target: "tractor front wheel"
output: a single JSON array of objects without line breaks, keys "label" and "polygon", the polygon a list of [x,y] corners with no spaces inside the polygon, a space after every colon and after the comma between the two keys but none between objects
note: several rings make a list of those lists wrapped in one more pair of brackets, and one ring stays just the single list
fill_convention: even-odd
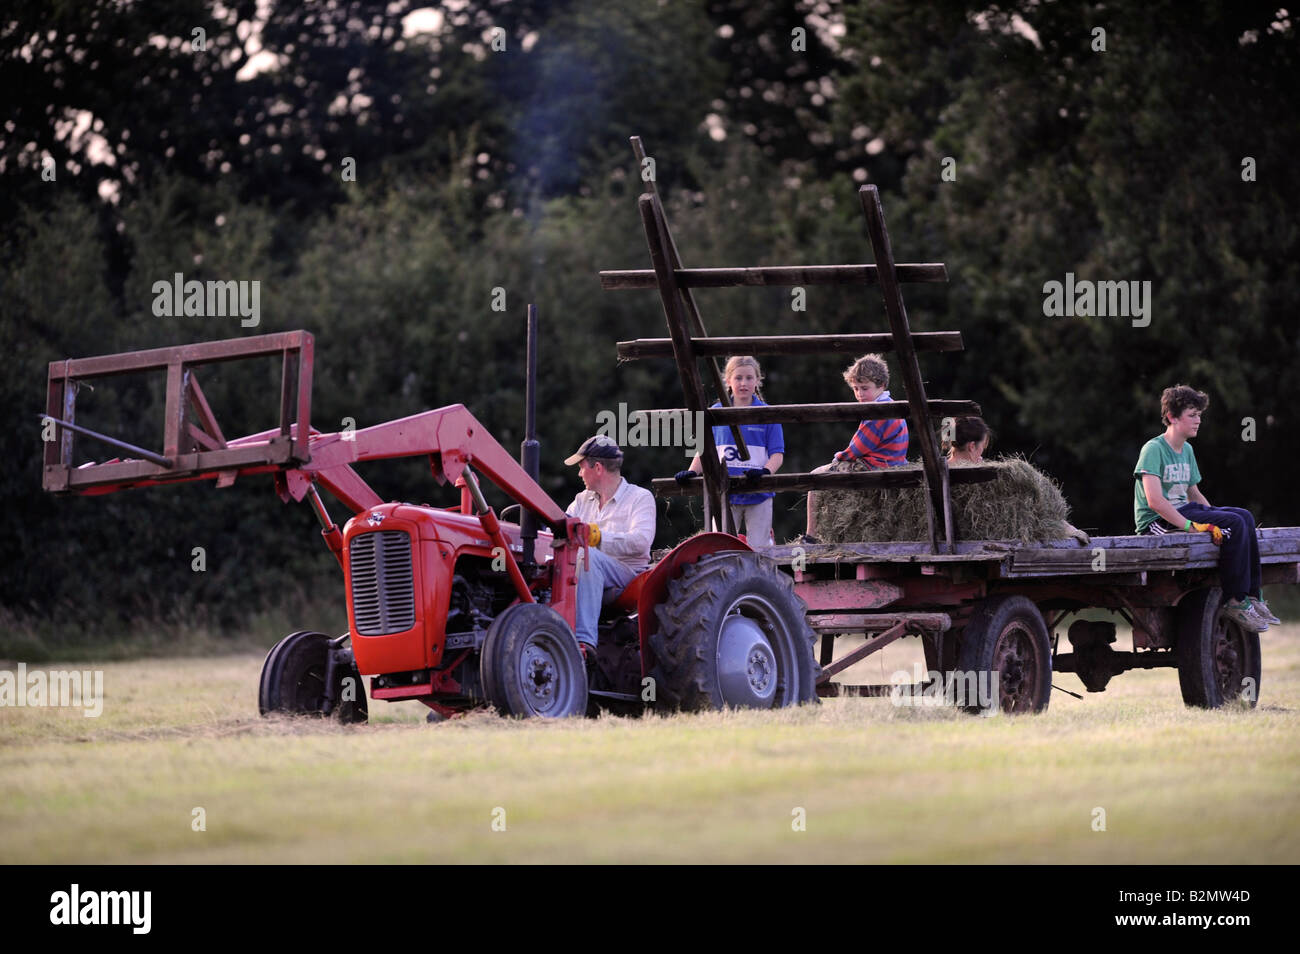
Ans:
[{"label": "tractor front wheel", "polygon": [[[259,688],[259,713],[264,716],[275,712],[321,716],[336,715],[343,723],[358,723],[367,721],[368,709],[364,686],[350,651],[336,647],[334,639],[319,632],[299,631],[286,636],[271,649],[263,665]],[[332,703],[327,699],[326,682],[330,667],[330,654],[334,654]]]},{"label": "tractor front wheel", "polygon": [[750,551],[730,551],[708,555],[682,568],[682,575],[669,583],[666,601],[656,608],[659,629],[649,640],[657,663],[653,673],[657,701],[670,707],[692,710],[728,707],[775,708],[816,701],[816,679],[820,670],[814,658],[815,637],[806,620],[806,606],[794,592],[793,581],[770,560]]},{"label": "tractor front wheel", "polygon": [[486,699],[502,714],[511,716],[558,718],[584,714],[587,708],[588,689],[586,668],[574,634],[562,617],[550,607],[535,603],[520,603],[509,607],[496,617],[489,628],[480,657],[480,674]]}]

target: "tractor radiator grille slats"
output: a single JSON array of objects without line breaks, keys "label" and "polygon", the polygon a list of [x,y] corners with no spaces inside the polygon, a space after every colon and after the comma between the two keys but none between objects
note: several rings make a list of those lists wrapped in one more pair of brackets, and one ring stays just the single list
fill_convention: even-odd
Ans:
[{"label": "tractor radiator grille slats", "polygon": [[404,632],[415,624],[415,599],[410,535],[402,531],[367,532],[354,537],[349,544],[350,585],[352,590],[354,612],[358,635],[373,636]]}]

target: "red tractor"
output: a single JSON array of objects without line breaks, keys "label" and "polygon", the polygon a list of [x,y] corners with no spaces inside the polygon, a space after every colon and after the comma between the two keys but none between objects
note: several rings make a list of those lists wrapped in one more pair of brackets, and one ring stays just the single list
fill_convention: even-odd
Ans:
[{"label": "red tractor", "polygon": [[[790,576],[731,534],[707,533],[688,539],[634,579],[603,617],[595,661],[587,666],[574,636],[576,583],[580,556],[588,545],[588,524],[570,518],[537,484],[538,447],[532,436],[535,325],[530,322],[529,426],[520,464],[459,404],[354,431],[323,433],[309,427],[312,335],[295,332],[51,363],[46,418],[59,433],[46,444],[44,486],[55,493],[103,494],[128,487],[207,479],[226,486],[241,474],[272,473],[281,498],[310,502],[322,526],[323,540],[342,566],[348,629],[340,635],[295,631],[272,647],[262,669],[259,693],[260,712],[313,713],[362,722],[369,711],[361,677],[370,677],[370,699],[419,701],[444,717],[487,704],[514,716],[562,717],[586,713],[599,705],[620,711],[665,707],[786,706],[817,699],[813,636]],[[169,378],[163,454],[107,438],[75,423],[76,382],[89,378],[166,369]],[[201,364],[266,354],[282,355],[284,370],[279,428],[226,441],[193,372]],[[383,501],[352,467],[356,462],[427,455],[434,480],[460,487],[460,503],[449,507]],[[73,466],[72,435],[80,434],[126,449],[130,458]],[[483,497],[476,474],[483,475],[520,506],[519,523],[501,522]],[[353,513],[341,529],[333,522],[318,491],[323,486]]]}]

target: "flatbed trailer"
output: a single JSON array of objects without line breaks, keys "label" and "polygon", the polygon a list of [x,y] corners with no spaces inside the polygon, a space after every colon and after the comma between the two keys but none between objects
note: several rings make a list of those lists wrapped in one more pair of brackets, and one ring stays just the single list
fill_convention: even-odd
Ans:
[{"label": "flatbed trailer", "polygon": [[[1053,672],[1075,672],[1090,692],[1103,691],[1111,677],[1132,669],[1177,668],[1186,704],[1215,707],[1237,697],[1255,703],[1260,685],[1259,637],[1222,618],[1218,566],[1219,550],[1205,533],[1172,533],[1161,536],[1096,536],[1085,546],[1074,539],[1029,545],[1015,541],[957,542],[954,553],[934,554],[924,542],[859,543],[781,546],[764,552],[794,577],[796,592],[807,606],[809,623],[820,639],[819,696],[876,695],[926,692],[937,679],[995,673],[1004,711],[1040,711],[1047,706]],[[927,666],[927,683],[855,685],[834,681],[835,676],[905,635],[921,638]],[[1258,530],[1263,584],[1300,583],[1300,526]],[[1074,618],[1061,641],[1062,625],[1090,608],[1117,612],[1132,628],[1132,651],[1115,651],[1115,623]],[[867,642],[835,658],[837,638],[864,635]]]},{"label": "flatbed trailer", "polygon": [[[744,491],[796,492],[920,486],[926,503],[927,539],[915,542],[806,544],[761,550],[791,576],[820,644],[820,696],[927,691],[937,683],[983,680],[987,692],[971,709],[1040,712],[1049,702],[1053,672],[1076,672],[1089,691],[1102,691],[1112,677],[1133,668],[1177,668],[1185,702],[1214,708],[1236,698],[1255,704],[1260,682],[1259,637],[1222,618],[1217,549],[1207,533],[1093,537],[1086,546],[1074,538],[1050,543],[960,540],[950,487],[996,479],[995,465],[950,467],[939,451],[938,431],[958,415],[983,413],[974,401],[929,399],[917,355],[958,351],[965,347],[959,331],[911,332],[901,285],[947,281],[943,263],[896,263],[876,187],[866,184],[858,190],[874,264],[686,268],[653,181],[638,202],[652,268],[601,271],[605,290],[658,289],[670,338],[618,342],[619,360],[672,358],[677,367],[687,407],[650,413],[696,413],[703,418],[702,480],[682,486],[671,478],[652,481],[659,496],[702,496],[705,528],[732,532],[728,473],[719,463],[711,426],[731,426],[739,460],[748,456],[738,425],[905,418],[920,468],[766,475],[745,484]],[[899,362],[906,401],[730,407],[715,359],[727,355],[861,354],[866,351],[892,352]],[[794,287],[845,285],[879,289],[889,333],[710,337],[704,326],[694,288]],[[921,637],[929,670],[921,684],[848,686],[833,679],[844,670],[907,634]],[[1259,530],[1264,584],[1300,583],[1300,527]],[[1070,651],[1062,651],[1058,630],[1068,619],[1088,609],[1112,610],[1133,626],[1133,650],[1115,651],[1116,625],[1110,622],[1074,618],[1065,633]],[[835,639],[852,634],[866,635],[866,643],[835,659]],[[709,379],[722,406],[712,407],[704,390]],[[643,163],[645,148],[633,137],[634,156]]]}]

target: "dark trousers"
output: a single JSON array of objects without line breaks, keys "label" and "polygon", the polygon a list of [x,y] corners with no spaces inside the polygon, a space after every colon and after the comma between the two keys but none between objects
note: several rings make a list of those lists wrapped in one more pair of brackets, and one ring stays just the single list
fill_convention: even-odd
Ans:
[{"label": "dark trousers", "polygon": [[1232,599],[1241,599],[1243,595],[1259,596],[1261,584],[1260,558],[1255,522],[1252,514],[1245,509],[1230,507],[1207,507],[1198,503],[1189,503],[1177,508],[1179,513],[1196,523],[1211,523],[1231,532],[1221,547],[1219,563],[1223,592]]}]

